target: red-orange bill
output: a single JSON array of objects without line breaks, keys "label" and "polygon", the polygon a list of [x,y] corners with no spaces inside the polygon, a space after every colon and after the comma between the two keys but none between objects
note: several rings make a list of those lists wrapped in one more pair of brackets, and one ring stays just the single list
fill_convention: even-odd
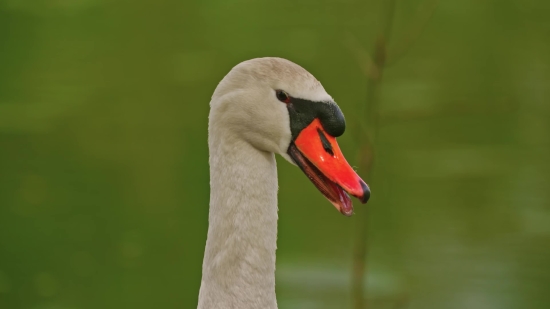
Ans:
[{"label": "red-orange bill", "polygon": [[302,130],[296,139],[289,147],[288,153],[307,176],[320,191],[342,214],[349,216],[353,214],[353,208],[352,203],[347,193],[356,197],[363,203],[367,202],[370,196],[370,190],[366,183],[362,180],[348,163],[342,153],[336,141],[335,137],[331,136],[325,132],[319,120],[315,119],[312,123]]}]

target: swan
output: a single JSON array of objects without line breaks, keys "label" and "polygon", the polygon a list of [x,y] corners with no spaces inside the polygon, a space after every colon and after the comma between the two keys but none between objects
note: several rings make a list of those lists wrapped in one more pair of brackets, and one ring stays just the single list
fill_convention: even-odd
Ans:
[{"label": "swan", "polygon": [[210,101],[208,136],[210,175],[210,199],[207,238],[202,267],[202,278],[199,294],[198,309],[276,309],[275,280],[276,245],[278,212],[277,203],[278,184],[275,154],[279,154],[291,163],[298,166],[321,192],[343,215],[350,216],[354,212],[348,193],[366,204],[370,196],[370,189],[346,161],[335,139],[345,132],[345,120],[343,114],[333,99],[314,76],[300,66],[286,59],[269,57],[247,60],[233,67],[217,86]]}]

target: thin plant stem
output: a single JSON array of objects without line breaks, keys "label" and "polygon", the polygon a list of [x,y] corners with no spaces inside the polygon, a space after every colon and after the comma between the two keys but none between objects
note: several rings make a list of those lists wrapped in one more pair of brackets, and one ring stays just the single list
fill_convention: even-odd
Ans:
[{"label": "thin plant stem", "polygon": [[[374,50],[371,57],[369,53],[362,48],[358,40],[350,34],[345,43],[357,59],[367,79],[366,88],[367,93],[365,103],[359,106],[360,118],[355,128],[355,136],[359,146],[356,152],[358,165],[358,170],[361,175],[366,175],[365,179],[368,183],[372,183],[374,165],[376,154],[376,139],[378,134],[380,118],[379,103],[380,91],[383,73],[386,68],[405,55],[412,45],[418,38],[435,12],[439,0],[426,0],[420,7],[416,15],[415,21],[406,35],[400,38],[395,46],[388,52],[388,47],[394,19],[396,0],[384,0],[384,7],[381,13],[382,19],[381,29],[375,43]],[[354,309],[367,309],[366,293],[367,261],[369,208],[367,207],[359,211],[356,219],[355,238],[353,253],[352,296]],[[396,306],[401,307],[407,301],[407,297],[402,297]]]},{"label": "thin plant stem", "polygon": [[[367,79],[367,95],[365,104],[361,104],[359,107],[361,118],[366,121],[366,125],[360,125],[364,122],[359,120],[356,128],[359,148],[357,152],[359,173],[366,176],[367,182],[371,183],[375,154],[375,144],[378,128],[378,118],[379,113],[378,106],[380,87],[387,54],[387,45],[391,32],[395,8],[395,0],[389,0],[385,2],[383,23],[374,48],[373,67],[375,74],[370,74]],[[353,259],[352,288],[352,293],[353,305],[355,309],[363,309],[367,307],[365,292],[365,280],[367,272],[367,260],[368,224],[369,213],[368,208],[364,208],[358,214],[356,220]]]}]

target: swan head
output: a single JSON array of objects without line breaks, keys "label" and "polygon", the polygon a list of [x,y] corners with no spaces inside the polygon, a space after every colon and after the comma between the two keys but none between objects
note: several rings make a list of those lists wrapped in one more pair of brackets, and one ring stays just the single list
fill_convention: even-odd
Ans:
[{"label": "swan head", "polygon": [[279,154],[291,163],[298,166],[329,201],[343,214],[347,216],[354,214],[349,194],[358,198],[361,202],[366,203],[370,196],[370,189],[347,162],[336,141],[336,137],[341,136],[345,130],[345,119],[342,111],[316,78],[301,66],[282,58],[258,58],[242,62],[234,67],[221,81],[212,96],[210,118],[210,131],[214,127],[221,128],[233,138],[241,139],[259,150]]}]

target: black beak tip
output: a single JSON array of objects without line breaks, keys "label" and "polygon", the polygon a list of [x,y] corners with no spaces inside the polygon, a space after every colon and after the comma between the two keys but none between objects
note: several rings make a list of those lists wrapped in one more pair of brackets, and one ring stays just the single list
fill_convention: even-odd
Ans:
[{"label": "black beak tip", "polygon": [[361,180],[361,185],[363,192],[363,194],[360,200],[363,204],[368,203],[366,202],[370,199],[371,191],[370,193],[370,189],[368,186],[365,182]]}]

